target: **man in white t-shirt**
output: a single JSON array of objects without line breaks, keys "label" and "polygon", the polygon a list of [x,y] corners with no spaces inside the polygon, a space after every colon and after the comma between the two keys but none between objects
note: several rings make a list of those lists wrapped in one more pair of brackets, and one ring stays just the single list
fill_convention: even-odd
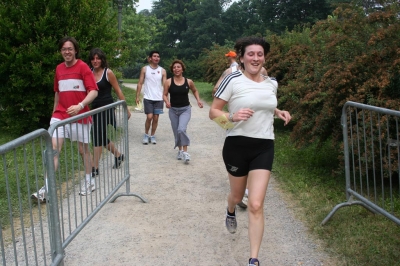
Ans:
[{"label": "man in white t-shirt", "polygon": [[163,85],[166,79],[166,73],[165,69],[158,65],[160,60],[160,56],[158,51],[151,51],[148,57],[149,65],[142,67],[139,80],[137,87],[136,98],[136,104],[139,104],[140,100],[140,94],[143,86],[144,87],[143,92],[143,100],[144,112],[146,115],[145,129],[145,133],[142,142],[145,146],[150,142],[156,144],[155,134],[158,124],[159,115],[163,113]]}]

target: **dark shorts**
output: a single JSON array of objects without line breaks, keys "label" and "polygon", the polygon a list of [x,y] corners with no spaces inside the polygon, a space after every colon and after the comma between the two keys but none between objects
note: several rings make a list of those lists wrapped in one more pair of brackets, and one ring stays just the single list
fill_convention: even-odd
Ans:
[{"label": "dark shorts", "polygon": [[156,115],[163,114],[163,105],[164,101],[154,101],[146,99],[143,99],[144,111],[145,114],[154,114]]},{"label": "dark shorts", "polygon": [[104,146],[106,146],[110,141],[107,136],[107,131],[108,125],[112,125],[116,130],[116,128],[115,108],[109,109],[100,113],[93,115],[93,142],[95,147]]},{"label": "dark shorts", "polygon": [[260,139],[241,136],[226,137],[222,153],[224,162],[226,166],[227,171],[233,176],[239,177],[248,175],[249,171],[258,169],[262,169],[271,171],[274,157],[274,140],[268,139]]}]

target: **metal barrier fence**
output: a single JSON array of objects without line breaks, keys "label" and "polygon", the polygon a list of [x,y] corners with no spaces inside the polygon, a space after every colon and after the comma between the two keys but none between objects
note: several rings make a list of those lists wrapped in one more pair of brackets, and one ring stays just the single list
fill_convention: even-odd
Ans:
[{"label": "metal barrier fence", "polygon": [[[130,192],[128,124],[126,101],[120,101],[68,119],[57,122],[51,125],[48,131],[40,129],[0,146],[0,153],[3,171],[0,172],[0,188],[3,196],[0,200],[0,238],[2,261],[2,265],[63,265],[64,250],[107,202],[114,202],[119,196],[135,196],[146,202],[145,198]],[[91,140],[88,145],[64,137],[60,129],[67,132],[77,131],[79,135],[87,135]],[[91,116],[96,122],[90,127],[83,128],[75,122]],[[92,166],[97,155],[101,155],[98,167],[98,175],[92,175]],[[42,188],[44,199],[38,199],[31,195]],[[121,166],[112,152],[125,156]],[[86,191],[87,173],[89,183],[95,184],[95,188],[91,187]],[[125,193],[116,193],[125,183]],[[62,140],[51,143],[55,139]],[[53,133],[58,138],[52,138]],[[75,138],[73,133],[70,137]]]},{"label": "metal barrier fence", "polygon": [[347,102],[342,109],[342,119],[345,166],[346,188],[346,195],[347,201],[336,205],[322,222],[323,225],[333,216],[336,211],[342,207],[354,205],[361,205],[372,212],[382,214],[400,226],[400,135],[399,126],[400,112],[383,108],[352,102]]}]

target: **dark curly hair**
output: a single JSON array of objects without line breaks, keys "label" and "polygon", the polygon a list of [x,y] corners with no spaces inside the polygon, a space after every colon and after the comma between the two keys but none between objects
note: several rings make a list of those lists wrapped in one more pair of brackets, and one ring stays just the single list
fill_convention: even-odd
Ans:
[{"label": "dark curly hair", "polygon": [[180,59],[176,59],[171,63],[170,68],[170,70],[173,74],[173,68],[174,64],[179,63],[182,67],[183,73],[186,69],[186,67],[183,62],[184,61],[178,60]]},{"label": "dark curly hair", "polygon": [[[245,48],[250,45],[259,45],[263,47],[264,51],[264,55],[265,57],[270,50],[270,45],[264,38],[260,37],[252,36],[248,36],[250,37],[244,37],[237,40],[235,45],[234,47],[238,56],[243,57],[244,56]],[[241,65],[242,69],[244,69],[244,65],[242,62]]]}]

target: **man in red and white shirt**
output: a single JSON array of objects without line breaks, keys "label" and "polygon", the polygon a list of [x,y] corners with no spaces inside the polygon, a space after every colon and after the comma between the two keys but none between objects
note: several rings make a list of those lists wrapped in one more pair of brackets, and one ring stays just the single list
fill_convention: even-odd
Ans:
[{"label": "man in red and white shirt", "polygon": [[[51,118],[50,125],[57,122],[77,115],[89,111],[88,105],[97,97],[98,93],[97,85],[93,75],[88,65],[78,58],[79,54],[79,46],[74,37],[65,37],[59,41],[59,47],[61,54],[64,58],[64,62],[59,64],[56,68],[54,80],[54,88],[55,94],[54,101],[53,114]],[[59,127],[54,132],[52,138],[53,148],[57,153],[54,158],[55,169],[58,169],[58,157],[62,147],[65,138],[69,138],[73,141],[78,141],[79,152],[82,157],[84,162],[86,175],[85,182],[81,189],[80,194],[85,195],[91,193],[95,188],[95,184],[91,177],[91,157],[89,147],[91,122],[91,117],[87,117],[69,125]],[[32,198],[38,199],[45,202],[46,192],[46,185],[37,192],[32,194]]]}]

